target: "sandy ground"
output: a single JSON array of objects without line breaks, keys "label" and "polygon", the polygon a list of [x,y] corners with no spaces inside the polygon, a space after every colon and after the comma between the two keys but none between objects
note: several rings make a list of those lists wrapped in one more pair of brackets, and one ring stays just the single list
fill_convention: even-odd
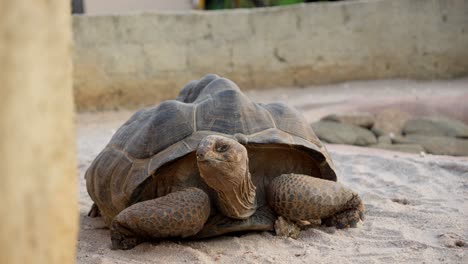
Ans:
[{"label": "sandy ground", "polygon": [[[367,207],[366,220],[355,229],[337,230],[333,228],[317,228],[303,231],[297,239],[277,237],[270,233],[250,233],[238,236],[226,236],[200,241],[165,241],[157,243],[144,243],[129,251],[111,250],[109,232],[100,218],[90,218],[86,215],[92,203],[86,191],[83,175],[92,160],[106,144],[117,128],[126,121],[133,111],[117,111],[119,112],[83,113],[77,116],[77,139],[79,166],[80,222],[77,263],[280,263],[468,263],[468,158],[410,154],[340,145],[327,145],[338,171],[339,180],[359,193]],[[282,100],[301,110],[309,121],[314,121],[328,113],[369,110],[374,111],[390,106],[401,108],[416,114],[444,114],[468,121],[468,79],[446,81],[418,82],[401,80],[358,82],[303,88],[247,92],[252,98],[264,102]]]}]

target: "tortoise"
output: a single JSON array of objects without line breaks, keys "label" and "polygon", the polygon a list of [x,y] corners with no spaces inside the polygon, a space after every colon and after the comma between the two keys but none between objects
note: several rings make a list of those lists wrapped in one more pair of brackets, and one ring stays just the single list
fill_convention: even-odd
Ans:
[{"label": "tortoise", "polygon": [[85,174],[87,190],[94,203],[89,216],[101,216],[110,229],[112,249],[129,249],[144,241],[168,238],[203,238],[241,231],[273,231],[276,218],[280,216],[294,222],[314,220],[336,228],[355,227],[358,221],[363,220],[364,207],[359,195],[338,183],[334,167],[327,151],[298,111],[282,103],[261,104],[253,102],[231,81],[210,73],[198,81],[192,81],[185,86],[176,99],[163,102],[155,107],[138,111],[116,131],[108,144],[93,161]]}]

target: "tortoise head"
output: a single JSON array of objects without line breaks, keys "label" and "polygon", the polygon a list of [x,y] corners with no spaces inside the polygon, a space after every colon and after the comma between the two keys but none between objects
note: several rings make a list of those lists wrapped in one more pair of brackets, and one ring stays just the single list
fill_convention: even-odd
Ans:
[{"label": "tortoise head", "polygon": [[206,137],[200,142],[196,152],[198,166],[201,178],[206,182],[208,186],[216,191],[218,195],[220,211],[226,216],[237,219],[245,219],[251,216],[256,210],[255,187],[253,183],[249,172],[248,157],[246,148],[241,144],[234,140],[226,137],[215,135],[211,135]]}]

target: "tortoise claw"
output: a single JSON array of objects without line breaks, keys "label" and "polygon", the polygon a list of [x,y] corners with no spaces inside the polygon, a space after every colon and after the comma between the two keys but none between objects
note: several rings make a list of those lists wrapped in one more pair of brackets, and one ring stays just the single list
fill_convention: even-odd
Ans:
[{"label": "tortoise claw", "polygon": [[118,249],[125,250],[131,249],[138,245],[139,243],[138,239],[133,237],[134,238],[125,238],[119,234],[114,233],[112,234],[111,235],[112,249],[114,250]]}]

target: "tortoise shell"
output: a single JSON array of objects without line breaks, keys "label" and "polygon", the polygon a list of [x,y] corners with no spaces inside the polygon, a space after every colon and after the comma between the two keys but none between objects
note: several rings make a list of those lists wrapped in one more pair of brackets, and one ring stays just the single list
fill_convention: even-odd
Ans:
[{"label": "tortoise shell", "polygon": [[138,111],[116,131],[108,144],[94,160],[85,175],[88,192],[99,208],[107,223],[119,212],[137,201],[140,193],[147,181],[163,167],[195,151],[200,141],[208,135],[217,134],[236,139],[246,146],[252,145],[277,144],[290,148],[299,149],[312,157],[320,171],[320,178],[336,181],[336,175],[329,155],[301,114],[293,108],[281,103],[260,104],[252,101],[242,93],[236,84],[229,80],[210,74],[198,81],[193,81],[186,85],[175,100],[165,101],[155,107]]}]

